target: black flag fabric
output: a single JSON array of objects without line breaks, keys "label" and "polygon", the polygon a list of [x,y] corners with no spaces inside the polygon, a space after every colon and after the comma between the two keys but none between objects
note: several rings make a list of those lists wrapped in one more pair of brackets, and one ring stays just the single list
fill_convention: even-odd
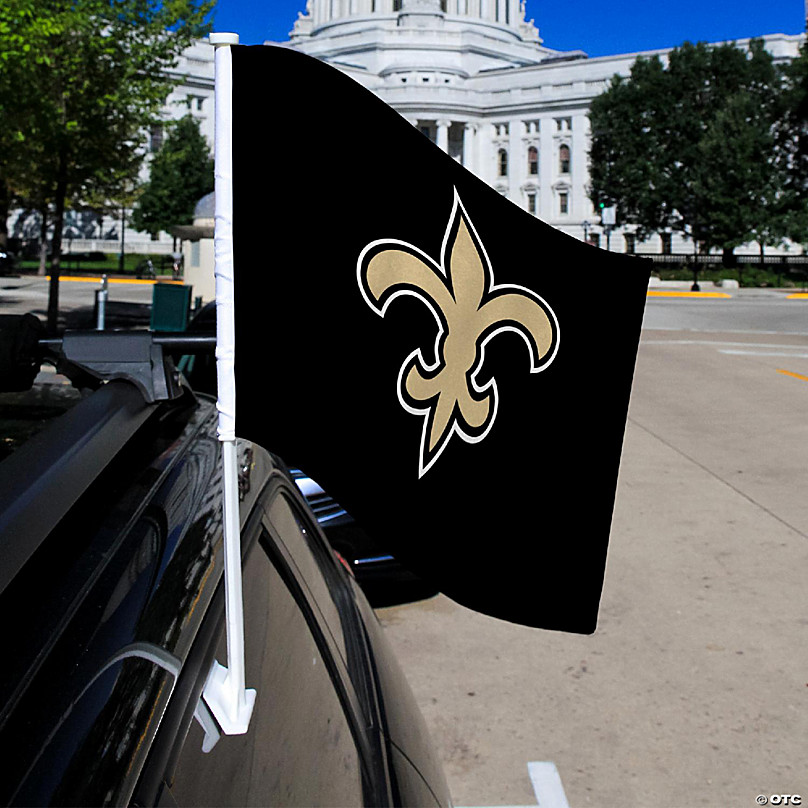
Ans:
[{"label": "black flag fabric", "polygon": [[290,48],[234,46],[233,51],[233,223],[236,335],[236,429],[240,436],[258,442],[307,473],[327,490],[380,545],[455,601],[488,615],[535,627],[590,634],[595,629],[626,417],[648,279],[645,262],[596,249],[549,227],[476,178],[385,103],[338,70]]}]

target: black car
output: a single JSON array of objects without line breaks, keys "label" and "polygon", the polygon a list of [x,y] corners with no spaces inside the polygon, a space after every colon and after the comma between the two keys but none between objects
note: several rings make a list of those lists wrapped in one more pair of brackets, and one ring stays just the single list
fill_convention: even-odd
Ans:
[{"label": "black car", "polygon": [[443,774],[410,691],[367,600],[328,542],[282,461],[258,445],[239,441],[239,484],[246,646],[246,682],[258,695],[247,733],[224,736],[201,694],[216,660],[226,664],[222,531],[222,480],[215,400],[191,390],[163,359],[158,338],[112,334],[46,343],[58,360],[59,373],[45,369],[30,389],[0,394],[0,534],[0,612],[5,636],[0,695],[0,803],[12,805],[448,805],[450,800]]}]

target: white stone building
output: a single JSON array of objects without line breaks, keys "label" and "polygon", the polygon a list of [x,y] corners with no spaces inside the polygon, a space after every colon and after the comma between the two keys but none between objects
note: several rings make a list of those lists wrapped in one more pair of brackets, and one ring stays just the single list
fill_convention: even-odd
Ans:
[{"label": "white stone building", "polygon": [[[556,51],[543,46],[537,26],[525,19],[524,0],[300,0],[307,5],[294,24],[288,41],[279,44],[298,49],[332,64],[378,95],[461,163],[516,204],[571,235],[607,246],[604,230],[588,196],[589,103],[606,88],[615,72],[626,76],[639,53],[590,58],[581,51]],[[204,39],[185,51],[174,72],[181,79],[165,106],[165,118],[174,119],[189,113],[199,120],[202,133],[213,143],[214,48]],[[676,235],[665,245],[659,236],[635,244],[630,228],[617,228],[608,237],[612,251],[693,253],[693,244]],[[67,223],[66,242],[74,250],[118,251],[120,223],[108,218],[99,223],[93,239],[82,238],[81,228]],[[769,51],[780,61],[796,57],[804,35],[774,34],[763,36]],[[173,239],[166,233],[155,243],[147,235],[126,231],[126,251],[170,253]],[[153,132],[149,148],[160,147],[161,130]],[[665,57],[665,49],[640,53]],[[735,251],[757,253],[756,244]]]},{"label": "white stone building", "polygon": [[[615,73],[627,75],[638,53],[592,58],[580,51],[557,51],[544,47],[536,26],[525,18],[524,3],[519,0],[309,0],[290,33],[289,45],[334,65],[379,96],[475,174],[518,205],[571,235],[605,243],[599,218],[588,197],[589,103],[604,90]],[[768,49],[778,60],[795,57],[804,36],[775,34],[764,37]],[[634,244],[630,229],[617,229],[610,236],[611,250],[663,251],[659,236],[641,244]],[[672,251],[693,252],[693,246],[675,237]],[[664,59],[665,51],[644,51],[644,55],[660,54]]]}]

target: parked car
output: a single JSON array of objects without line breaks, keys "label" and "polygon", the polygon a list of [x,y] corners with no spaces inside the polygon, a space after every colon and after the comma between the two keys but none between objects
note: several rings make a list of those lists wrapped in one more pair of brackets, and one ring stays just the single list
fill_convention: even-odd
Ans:
[{"label": "parked car", "polygon": [[[301,469],[292,468],[292,476],[311,507],[330,543],[347,562],[372,606],[379,607],[414,601],[434,596],[438,593],[438,589],[403,566],[384,546],[383,538],[377,539],[372,537],[358,525],[350,514]],[[194,389],[216,394],[216,376],[213,356],[187,356],[181,366]],[[216,326],[215,304],[211,303],[204,306],[190,321],[187,332],[214,335]]]},{"label": "parked car", "polygon": [[329,544],[283,461],[254,443],[239,442],[239,484],[242,543],[247,686],[258,692],[248,732],[224,736],[201,695],[215,660],[226,665],[222,530],[222,480],[215,400],[188,387],[168,363],[156,362],[162,350],[153,335],[95,334],[46,343],[59,356],[58,371],[45,366],[30,389],[0,393],[0,560],[0,602],[5,648],[0,685],[0,803],[11,805],[449,805],[446,783],[415,701],[367,599]]},{"label": "parked car", "polygon": [[10,251],[0,248],[0,275],[9,275],[16,274],[18,270],[18,264],[16,256]]}]

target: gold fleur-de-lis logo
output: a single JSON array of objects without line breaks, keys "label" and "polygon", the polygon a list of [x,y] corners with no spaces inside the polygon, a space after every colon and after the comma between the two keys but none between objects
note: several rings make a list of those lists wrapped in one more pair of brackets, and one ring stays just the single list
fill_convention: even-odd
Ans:
[{"label": "gold fleur-de-lis logo", "polygon": [[367,245],[359,257],[357,272],[359,287],[368,305],[383,318],[392,300],[402,295],[413,295],[427,305],[438,325],[433,362],[428,362],[418,348],[403,362],[398,379],[398,398],[404,410],[424,418],[419,461],[419,477],[426,473],[440,457],[453,433],[468,443],[479,443],[490,433],[498,410],[498,392],[494,377],[481,386],[476,380],[484,361],[486,344],[499,333],[512,330],[524,339],[529,353],[531,374],[545,369],[555,357],[559,346],[559,328],[554,312],[542,298],[529,289],[517,285],[495,284],[489,259],[456,192],[453,208],[444,237],[440,265],[410,243],[397,240],[378,240]]}]

